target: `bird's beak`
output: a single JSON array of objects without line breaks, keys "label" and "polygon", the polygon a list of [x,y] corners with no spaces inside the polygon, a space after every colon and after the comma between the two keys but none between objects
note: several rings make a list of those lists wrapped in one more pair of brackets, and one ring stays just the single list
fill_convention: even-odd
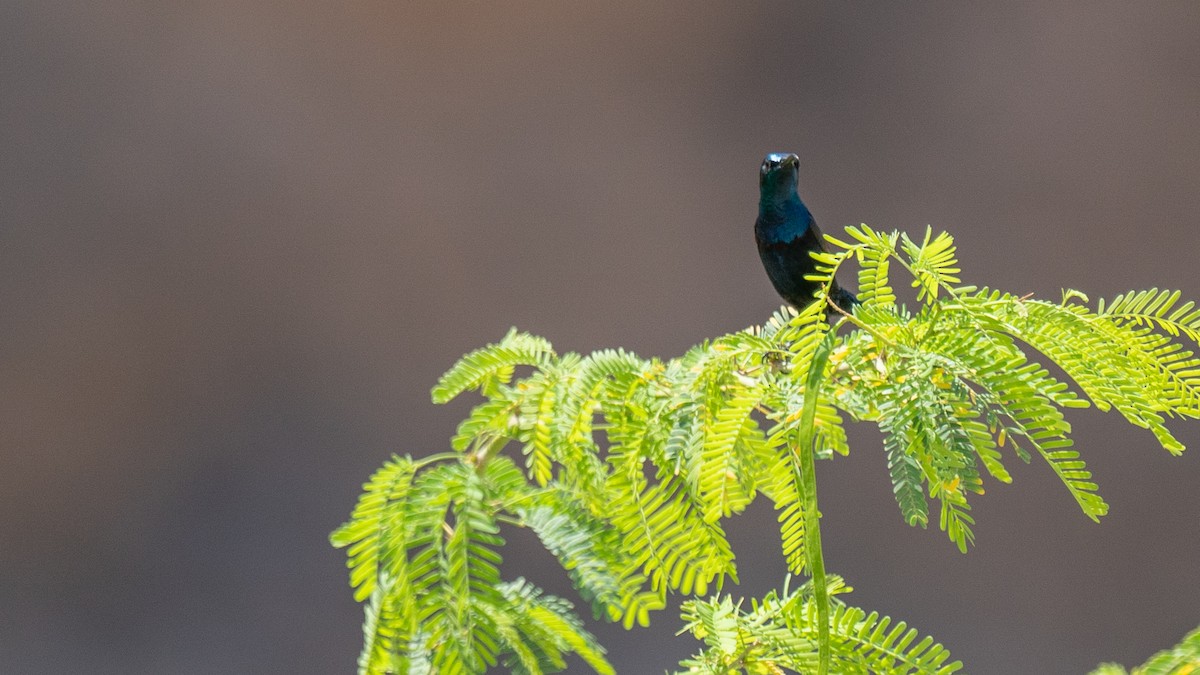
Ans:
[{"label": "bird's beak", "polygon": [[780,162],[780,166],[783,167],[798,168],[799,164],[799,157],[795,154],[789,154]]}]

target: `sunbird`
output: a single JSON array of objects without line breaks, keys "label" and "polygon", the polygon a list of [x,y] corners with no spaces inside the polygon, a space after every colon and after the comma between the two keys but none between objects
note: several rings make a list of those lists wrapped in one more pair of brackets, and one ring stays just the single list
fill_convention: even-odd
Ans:
[{"label": "sunbird", "polygon": [[[791,153],[771,153],[766,156],[760,168],[760,195],[759,210],[755,225],[755,238],[763,265],[775,289],[784,300],[800,310],[814,301],[814,295],[821,283],[807,280],[805,276],[815,272],[815,263],[809,252],[826,250],[821,233],[813,216],[798,194],[799,157]],[[858,301],[854,295],[839,286],[835,279],[830,290],[830,299],[845,312],[851,312]]]}]

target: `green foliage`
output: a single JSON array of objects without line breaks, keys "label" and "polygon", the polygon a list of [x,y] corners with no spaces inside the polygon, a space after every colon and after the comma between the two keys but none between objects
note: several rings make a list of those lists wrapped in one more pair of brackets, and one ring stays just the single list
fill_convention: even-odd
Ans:
[{"label": "green foliage", "polygon": [[1160,652],[1151,657],[1145,664],[1127,672],[1122,666],[1112,663],[1103,664],[1093,671],[1090,675],[1128,675],[1154,675],[1189,675],[1193,673],[1200,673],[1200,627],[1187,635],[1174,647]]},{"label": "green foliage", "polygon": [[[501,579],[502,525],[530,528],[559,560],[598,618],[645,626],[671,593],[697,598],[737,580],[736,561],[723,527],[761,495],[778,511],[781,550],[792,572],[810,574],[815,585],[761,599],[748,611],[728,595],[686,604],[689,627],[708,647],[688,664],[689,672],[778,672],[782,669],[848,672],[951,672],[945,650],[904,627],[828,598],[845,588],[823,580],[813,461],[847,454],[846,421],[873,422],[883,433],[884,454],[902,519],[911,525],[928,526],[931,499],[937,504],[939,529],[964,553],[974,540],[970,500],[983,493],[985,481],[1012,482],[1005,462],[1044,460],[1088,518],[1097,520],[1108,511],[1079,450],[1073,447],[1063,409],[1089,406],[1116,411],[1175,454],[1183,449],[1165,425],[1170,417],[1200,417],[1200,361],[1192,353],[1200,334],[1200,309],[1168,291],[1133,292],[1089,310],[1086,295],[1068,290],[1058,304],[960,284],[953,238],[927,231],[922,239],[852,227],[832,252],[817,254],[814,278],[827,286],[846,261],[857,260],[861,306],[848,316],[824,297],[800,311],[784,307],[764,324],[705,342],[672,360],[645,359],[621,350],[558,355],[546,340],[512,330],[498,342],[464,356],[433,387],[433,401],[443,403],[474,389],[484,397],[450,439],[453,453],[418,460],[394,457],[369,480],[350,520],[330,537],[334,545],[347,548],[351,585],[366,606],[360,672],[478,673],[496,664],[527,673],[561,671],[566,653],[578,654],[599,673],[612,670],[564,601],[544,595],[526,582]],[[918,294],[915,308],[899,305],[890,275],[905,272]],[[1043,364],[1054,364],[1067,378],[1058,379]]]},{"label": "green foliage", "polygon": [[395,458],[372,478],[350,521],[330,537],[335,546],[349,546],[352,583],[357,583],[358,595],[369,594],[364,625],[364,648],[358,665],[361,673],[395,672],[474,673],[503,662],[513,672],[533,673],[556,672],[565,666],[564,652],[578,652],[598,673],[612,672],[598,643],[584,630],[566,601],[544,595],[521,580],[504,584],[500,579],[498,549],[503,546],[498,524],[508,505],[538,498],[519,469],[505,457],[495,457],[485,466],[473,467],[463,462],[443,462],[417,473],[422,466],[408,458]]},{"label": "green foliage", "polygon": [[[728,596],[684,602],[682,612],[689,631],[706,645],[704,652],[682,663],[683,673],[706,674],[812,672],[818,665],[817,617],[819,610],[810,582],[794,592],[770,593],[760,601],[754,601],[750,611],[741,610],[741,603]],[[846,675],[876,673],[883,675],[918,673],[950,674],[962,668],[961,662],[949,662],[949,651],[929,637],[918,639],[918,633],[903,622],[892,623],[892,619],[849,606],[835,599],[830,622],[832,672]],[[828,593],[833,596],[850,592],[839,577],[829,578]]]}]

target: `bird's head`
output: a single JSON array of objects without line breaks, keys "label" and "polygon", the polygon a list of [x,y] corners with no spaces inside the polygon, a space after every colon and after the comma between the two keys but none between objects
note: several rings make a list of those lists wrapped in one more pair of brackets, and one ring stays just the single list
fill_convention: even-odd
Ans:
[{"label": "bird's head", "polygon": [[798,178],[799,158],[795,153],[769,153],[764,159],[760,169],[760,189],[762,198],[776,200],[788,199],[796,194]]}]

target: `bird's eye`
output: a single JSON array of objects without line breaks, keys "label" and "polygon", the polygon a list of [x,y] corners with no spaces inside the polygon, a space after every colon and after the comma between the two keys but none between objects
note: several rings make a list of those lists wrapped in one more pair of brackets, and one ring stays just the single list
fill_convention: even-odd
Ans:
[{"label": "bird's eye", "polygon": [[771,167],[771,163],[769,161],[765,161],[760,168],[760,173],[764,174],[768,173]]}]

